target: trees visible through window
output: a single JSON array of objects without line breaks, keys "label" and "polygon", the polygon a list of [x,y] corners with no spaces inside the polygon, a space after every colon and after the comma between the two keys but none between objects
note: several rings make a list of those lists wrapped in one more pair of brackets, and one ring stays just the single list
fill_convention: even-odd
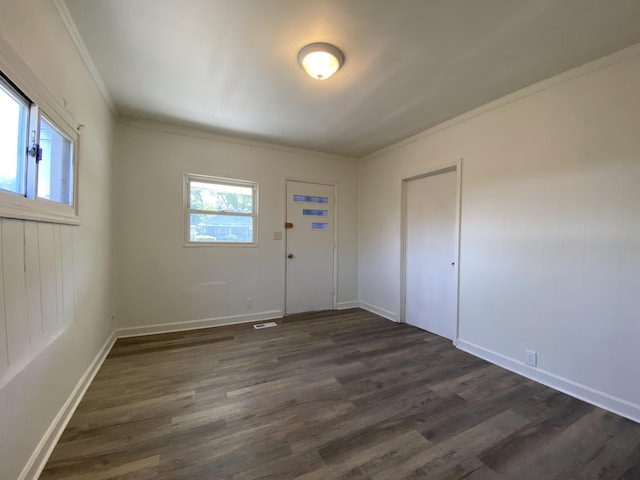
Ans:
[{"label": "trees visible through window", "polygon": [[187,174],[185,178],[186,209],[187,243],[202,244],[255,244],[257,237],[256,233],[257,215],[257,183],[247,181]]}]

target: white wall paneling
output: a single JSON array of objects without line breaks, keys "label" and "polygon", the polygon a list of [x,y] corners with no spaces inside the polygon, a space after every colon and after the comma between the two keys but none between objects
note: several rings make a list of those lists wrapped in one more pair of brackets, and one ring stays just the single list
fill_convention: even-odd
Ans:
[{"label": "white wall paneling", "polygon": [[2,219],[0,223],[2,288],[2,306],[0,310],[1,326],[0,330],[6,339],[2,344],[5,348],[6,365],[0,369],[0,387],[9,382],[27,363],[70,325],[75,317],[75,290],[73,256],[73,230],[79,228],[74,226],[8,219]]},{"label": "white wall paneling", "polygon": [[60,262],[62,273],[62,305],[64,325],[68,325],[75,319],[75,303],[74,272],[73,249],[72,231],[70,227],[66,226],[59,226],[60,230],[61,262]]},{"label": "white wall paneling", "polygon": [[9,368],[18,363],[25,356],[30,354],[30,341],[25,282],[24,251],[24,234],[23,221],[2,219],[2,269],[4,284],[4,296],[6,331],[8,351]]},{"label": "white wall paneling", "polygon": [[35,222],[23,222],[24,227],[25,249],[25,269],[26,281],[27,313],[29,320],[29,327],[31,345],[41,345],[44,341],[44,331],[41,295],[40,258],[38,231],[38,224]]},{"label": "white wall paneling", "polygon": [[41,284],[42,314],[44,334],[48,337],[54,336],[57,330],[59,308],[58,287],[58,279],[56,261],[55,226],[49,223],[37,223],[39,253],[38,257],[40,266]]}]

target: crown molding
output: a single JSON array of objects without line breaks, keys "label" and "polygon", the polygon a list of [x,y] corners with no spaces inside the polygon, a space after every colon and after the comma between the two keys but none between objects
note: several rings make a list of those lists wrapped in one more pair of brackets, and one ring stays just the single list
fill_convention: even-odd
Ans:
[{"label": "crown molding", "polygon": [[258,148],[294,154],[299,154],[333,160],[347,162],[358,162],[359,158],[342,155],[327,153],[258,140],[253,140],[245,137],[239,136],[221,134],[209,129],[185,126],[143,119],[138,119],[127,117],[120,117],[117,123],[128,127],[194,138],[202,139],[238,145]]},{"label": "crown molding", "polygon": [[53,3],[56,8],[63,23],[85,65],[113,115],[118,120],[119,114],[115,104],[109,93],[107,88],[94,63],[92,58],[79,32],[64,0],[53,0]]},{"label": "crown molding", "polygon": [[518,101],[546,90],[596,71],[615,65],[640,55],[640,43],[636,44],[561,73],[528,86],[466,112],[412,136],[388,146],[368,155],[362,157],[358,160],[362,163],[421,140],[449,128],[467,121],[499,108]]}]

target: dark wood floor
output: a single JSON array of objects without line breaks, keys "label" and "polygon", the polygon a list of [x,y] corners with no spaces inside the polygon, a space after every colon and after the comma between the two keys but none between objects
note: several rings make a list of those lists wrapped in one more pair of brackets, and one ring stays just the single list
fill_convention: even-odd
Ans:
[{"label": "dark wood floor", "polygon": [[42,475],[41,479],[292,479],[505,479],[640,479],[640,425],[535,383],[455,349],[450,342],[407,325],[398,325],[358,309],[296,316],[282,320],[276,328],[256,330],[244,325],[118,340],[59,441]]}]

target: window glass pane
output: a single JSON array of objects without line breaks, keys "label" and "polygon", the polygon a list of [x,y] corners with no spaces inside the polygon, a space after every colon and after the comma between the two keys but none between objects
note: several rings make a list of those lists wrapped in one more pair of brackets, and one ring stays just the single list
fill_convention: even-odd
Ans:
[{"label": "window glass pane", "polygon": [[206,182],[190,181],[190,208],[200,210],[209,210],[225,212],[253,213],[253,188],[244,186],[218,184]]},{"label": "window glass pane", "polygon": [[190,214],[190,241],[195,242],[220,242],[253,243],[253,217],[249,216],[201,214]]},{"label": "window glass pane", "polygon": [[297,202],[321,203],[328,203],[328,197],[309,196],[299,195],[293,195],[293,200]]},{"label": "window glass pane", "polygon": [[25,194],[25,184],[26,180],[25,169],[27,142],[28,118],[28,104],[6,89],[0,80],[0,188],[9,191],[21,194]]},{"label": "window glass pane", "polygon": [[328,211],[326,210],[303,209],[303,215],[306,216],[328,216]]},{"label": "window glass pane", "polygon": [[40,119],[40,145],[42,149],[42,158],[38,165],[38,178],[37,193],[38,197],[69,205],[73,204],[73,143],[60,133],[53,125],[43,118]]},{"label": "window glass pane", "polygon": [[328,228],[328,223],[312,223],[311,225],[313,230],[327,230]]}]

